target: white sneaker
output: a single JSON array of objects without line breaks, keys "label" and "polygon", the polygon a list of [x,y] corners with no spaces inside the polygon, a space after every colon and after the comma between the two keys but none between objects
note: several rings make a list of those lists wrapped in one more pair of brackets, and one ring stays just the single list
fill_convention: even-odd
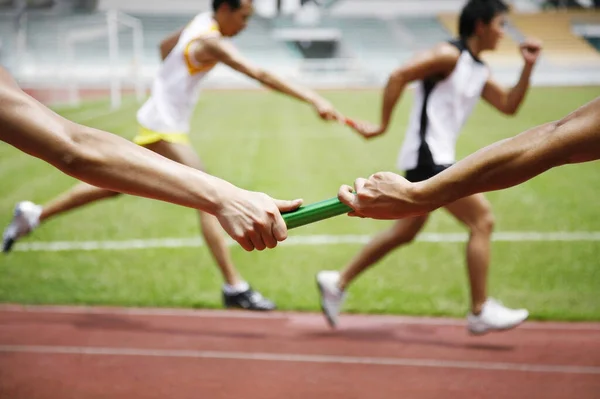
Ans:
[{"label": "white sneaker", "polygon": [[333,328],[337,327],[338,318],[341,307],[346,297],[346,293],[338,288],[338,284],[340,277],[339,271],[321,271],[315,276],[320,293],[321,308],[330,326]]},{"label": "white sneaker", "polygon": [[471,334],[480,335],[493,331],[502,331],[514,328],[526,320],[529,315],[527,309],[510,309],[504,306],[498,301],[489,297],[484,304],[479,315],[475,315],[470,312],[467,316],[468,330]]},{"label": "white sneaker", "polygon": [[3,243],[2,248],[3,252],[8,253],[11,249],[16,240],[28,234],[39,225],[39,218],[42,212],[42,207],[29,201],[18,202],[15,207],[12,221],[4,231],[3,236]]}]

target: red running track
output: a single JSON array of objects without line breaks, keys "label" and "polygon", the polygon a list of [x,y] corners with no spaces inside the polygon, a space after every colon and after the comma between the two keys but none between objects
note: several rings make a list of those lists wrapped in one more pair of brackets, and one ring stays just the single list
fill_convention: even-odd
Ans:
[{"label": "red running track", "polygon": [[320,315],[278,312],[266,314],[231,311],[189,311],[183,310],[69,307],[31,307],[0,305],[0,398],[20,399],[71,398],[208,398],[212,399],[329,398],[461,398],[570,398],[577,399],[600,398],[600,323],[546,323],[528,322],[514,330],[475,338],[467,334],[462,320],[343,315],[339,330],[330,330]]}]

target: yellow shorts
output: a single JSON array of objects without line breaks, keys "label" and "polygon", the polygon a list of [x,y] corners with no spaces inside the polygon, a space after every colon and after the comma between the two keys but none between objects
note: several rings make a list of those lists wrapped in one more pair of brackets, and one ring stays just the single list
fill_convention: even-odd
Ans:
[{"label": "yellow shorts", "polygon": [[151,144],[156,143],[162,140],[171,143],[190,144],[188,134],[184,133],[163,133],[154,131],[146,128],[140,125],[139,127],[138,134],[134,137],[132,141],[137,144],[143,146]]}]

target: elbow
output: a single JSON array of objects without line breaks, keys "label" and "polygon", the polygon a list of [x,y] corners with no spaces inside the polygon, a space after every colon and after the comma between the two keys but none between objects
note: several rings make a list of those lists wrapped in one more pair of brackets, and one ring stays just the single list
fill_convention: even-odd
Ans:
[{"label": "elbow", "polygon": [[89,131],[72,128],[69,134],[70,139],[59,155],[55,165],[65,173],[80,180],[87,181],[87,172],[102,165],[102,158],[97,151],[98,145],[93,143],[94,137]]},{"label": "elbow", "polygon": [[501,111],[502,111],[503,114],[509,116],[516,116],[518,112],[519,108],[519,106],[518,105],[506,104]]},{"label": "elbow", "polygon": [[167,41],[166,40],[162,40],[159,45],[159,49],[161,53],[162,54],[163,54],[168,51],[169,45]]},{"label": "elbow", "polygon": [[94,163],[94,157],[92,157],[90,151],[87,151],[82,145],[74,143],[76,144],[70,144],[68,148],[61,154],[56,166],[62,171],[67,174],[80,180],[86,181],[86,172]]},{"label": "elbow", "polygon": [[166,59],[166,58],[168,55],[168,50],[166,46],[163,46],[162,43],[160,47],[159,45],[159,53],[162,60]]},{"label": "elbow", "polygon": [[405,72],[401,69],[397,69],[390,74],[389,79],[389,83],[392,84],[401,84],[405,82]]},{"label": "elbow", "polygon": [[161,57],[163,60],[168,56],[172,49],[172,44],[167,40],[162,40],[159,46],[159,50]]},{"label": "elbow", "polygon": [[531,143],[532,143],[532,149],[536,149],[543,148],[544,145],[546,145],[555,139],[556,135],[560,133],[562,124],[563,124],[562,120],[558,120],[544,124],[533,130]]}]

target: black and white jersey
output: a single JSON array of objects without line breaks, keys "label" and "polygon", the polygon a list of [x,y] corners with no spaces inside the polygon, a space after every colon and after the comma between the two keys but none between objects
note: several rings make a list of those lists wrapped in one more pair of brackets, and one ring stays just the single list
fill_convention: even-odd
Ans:
[{"label": "black and white jersey", "polygon": [[489,75],[489,69],[484,63],[473,55],[461,40],[450,42],[459,48],[461,53],[455,67],[450,75],[445,78],[430,77],[420,82],[416,88],[414,101],[404,142],[400,151],[397,162],[398,168],[404,170],[442,165],[448,165],[455,162],[455,147],[461,129],[480,97]]}]

